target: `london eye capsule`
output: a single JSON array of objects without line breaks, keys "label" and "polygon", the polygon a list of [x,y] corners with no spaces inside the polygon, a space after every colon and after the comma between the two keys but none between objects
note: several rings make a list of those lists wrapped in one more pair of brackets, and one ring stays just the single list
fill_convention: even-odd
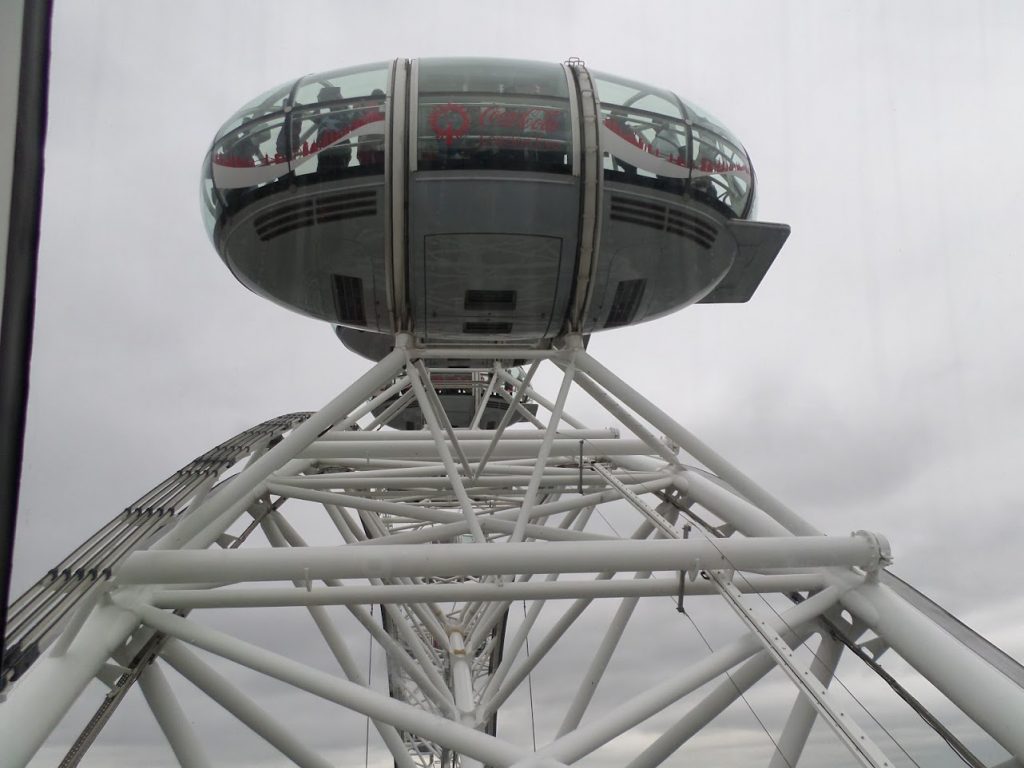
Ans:
[{"label": "london eye capsule", "polygon": [[207,226],[216,248],[237,279],[258,294],[297,311],[339,326],[342,340],[361,351],[390,344],[366,342],[366,333],[410,332],[425,345],[507,343],[544,346],[565,332],[584,333],[647,321],[697,302],[741,302],[749,299],[789,233],[786,225],[753,222],[757,181],[743,145],[715,120],[669,91],[586,69],[579,61],[562,64],[496,59],[444,59],[395,60],[307,76],[272,90],[241,108],[218,132],[204,163],[203,198]]}]

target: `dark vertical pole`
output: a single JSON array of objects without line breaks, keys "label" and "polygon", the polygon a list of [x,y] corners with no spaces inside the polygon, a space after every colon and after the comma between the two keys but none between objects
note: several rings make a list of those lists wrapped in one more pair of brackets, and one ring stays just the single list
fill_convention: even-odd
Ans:
[{"label": "dark vertical pole", "polygon": [[46,127],[52,0],[26,0],[23,5],[21,48],[9,219],[2,314],[0,329],[0,559],[0,649],[4,645],[23,450],[34,312],[36,275],[43,187],[43,157]]}]

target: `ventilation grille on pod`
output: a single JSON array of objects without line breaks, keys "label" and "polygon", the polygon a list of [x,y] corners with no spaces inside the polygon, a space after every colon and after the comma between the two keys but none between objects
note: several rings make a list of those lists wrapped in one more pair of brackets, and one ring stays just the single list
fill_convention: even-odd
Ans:
[{"label": "ventilation grille on pod", "polygon": [[670,209],[663,205],[650,201],[613,195],[610,204],[610,219],[626,222],[682,236],[705,248],[712,248],[719,232],[713,223],[679,209]]},{"label": "ventilation grille on pod", "polygon": [[258,237],[263,241],[268,241],[292,231],[306,227],[347,219],[377,215],[377,193],[374,189],[357,191],[324,195],[289,204],[277,206],[273,210],[256,217],[254,224]]}]

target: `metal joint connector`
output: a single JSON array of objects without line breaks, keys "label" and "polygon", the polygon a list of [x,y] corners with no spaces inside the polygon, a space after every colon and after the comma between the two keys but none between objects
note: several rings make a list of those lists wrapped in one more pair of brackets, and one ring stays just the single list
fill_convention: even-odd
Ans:
[{"label": "metal joint connector", "polygon": [[888,567],[893,561],[892,554],[890,545],[887,539],[882,535],[878,533],[864,530],[858,530],[851,533],[851,536],[861,537],[867,540],[871,545],[873,549],[874,563],[869,567],[865,569],[868,573],[873,575],[877,573],[880,568]]}]

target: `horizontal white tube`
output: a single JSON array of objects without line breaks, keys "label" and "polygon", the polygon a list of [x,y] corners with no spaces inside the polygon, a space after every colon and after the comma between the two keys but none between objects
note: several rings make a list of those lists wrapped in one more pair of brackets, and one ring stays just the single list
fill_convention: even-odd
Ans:
[{"label": "horizontal white tube", "polygon": [[[214,589],[164,589],[153,592],[151,603],[159,608],[269,607],[398,603],[454,602],[598,598],[678,596],[680,583],[677,577],[652,579],[606,580],[569,580],[546,582],[532,582],[439,584],[321,587],[306,589],[272,587],[222,590]],[[741,592],[772,593],[815,591],[824,587],[824,579],[816,573],[778,576],[747,575],[735,582]],[[685,596],[718,595],[717,588],[709,580],[686,581]]]},{"label": "horizontal white tube", "polygon": [[[274,478],[275,486],[287,485],[302,488],[398,489],[415,488],[446,489],[451,487],[451,479],[445,476],[431,477],[390,477],[386,478],[346,477],[344,473],[333,473],[329,475],[316,475]],[[541,486],[559,485],[575,488],[581,486],[607,486],[607,481],[599,475],[588,472],[583,475],[582,484],[576,474],[543,474],[540,479]],[[510,475],[488,475],[465,482],[465,488],[500,488],[528,485],[531,476],[522,474]],[[636,483],[659,479],[666,476],[662,473],[650,472],[630,475],[620,475],[620,479]]]},{"label": "horizontal white tube", "polygon": [[[432,436],[429,431],[422,430],[400,431],[396,430],[376,431],[348,430],[332,430],[321,436],[319,440],[348,442],[373,441],[432,441]],[[558,429],[557,436],[563,439],[587,440],[594,439],[614,439],[619,437],[619,431],[613,428],[595,429],[567,429]],[[510,428],[502,432],[502,440],[541,440],[544,435],[544,431],[533,429],[516,429]],[[490,440],[496,435],[496,430],[475,429],[477,430],[455,428],[454,433],[459,440]]]},{"label": "horizontal white tube", "polygon": [[[388,458],[421,459],[437,459],[439,453],[433,442],[402,440],[370,441],[319,441],[311,445],[299,455],[304,458],[322,460],[353,458],[365,459]],[[642,441],[634,439],[606,438],[584,441],[582,452],[584,456],[595,456],[642,455],[650,453],[649,447]],[[516,458],[536,458],[542,440],[532,439],[502,441],[491,452],[491,458],[501,459]],[[556,439],[552,445],[551,456],[578,456],[581,450],[579,440],[565,439]],[[480,459],[491,442],[486,440],[460,440],[459,444],[468,459]]]},{"label": "horizontal white tube", "polygon": [[260,581],[411,576],[436,577],[510,574],[615,572],[645,570],[739,569],[743,570],[824,566],[859,566],[870,570],[878,566],[880,557],[877,538],[860,533],[847,537],[803,537],[708,540],[592,541],[529,543],[402,545],[383,547],[311,547],[293,550],[268,550],[138,551],[129,556],[116,576],[121,584],[231,583],[245,581]]}]

